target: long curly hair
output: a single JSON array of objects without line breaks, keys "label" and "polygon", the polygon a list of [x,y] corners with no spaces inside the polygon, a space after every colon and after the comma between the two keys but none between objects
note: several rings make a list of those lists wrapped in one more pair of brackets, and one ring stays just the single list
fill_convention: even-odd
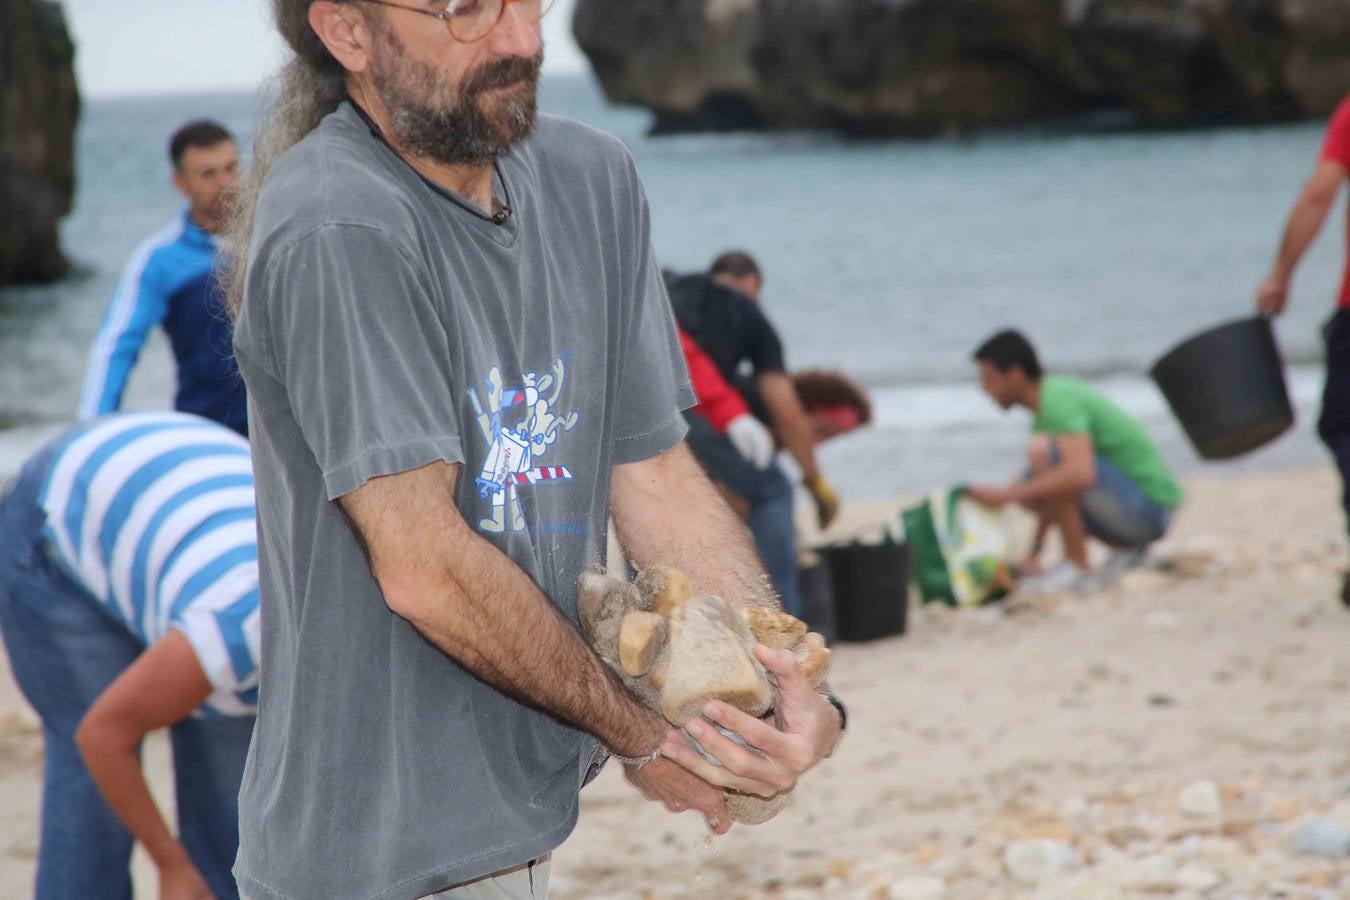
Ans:
[{"label": "long curly hair", "polygon": [[265,112],[255,135],[252,160],[237,189],[232,219],[227,230],[228,243],[232,251],[224,255],[218,278],[225,295],[225,307],[232,320],[239,314],[248,270],[248,254],[259,192],[270,169],[285,152],[309,133],[347,97],[346,72],[327,50],[309,25],[308,14],[312,0],[271,0],[274,25],[293,53],[265,90]]},{"label": "long curly hair", "polygon": [[851,379],[840,372],[816,369],[803,371],[793,374],[792,379],[800,400],[808,410],[814,407],[848,407],[856,410],[859,418],[858,425],[868,424],[872,418],[872,408],[867,394]]}]

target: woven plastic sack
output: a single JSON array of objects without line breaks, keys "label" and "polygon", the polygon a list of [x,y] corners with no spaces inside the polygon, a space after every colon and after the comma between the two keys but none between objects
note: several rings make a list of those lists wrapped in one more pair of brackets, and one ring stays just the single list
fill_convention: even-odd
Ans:
[{"label": "woven plastic sack", "polygon": [[1005,595],[1012,585],[1006,558],[1008,553],[1007,536],[999,516],[965,496],[965,486],[936,491],[921,503],[901,514],[910,551],[911,576],[918,587],[924,603],[939,601],[955,606],[974,606]]}]

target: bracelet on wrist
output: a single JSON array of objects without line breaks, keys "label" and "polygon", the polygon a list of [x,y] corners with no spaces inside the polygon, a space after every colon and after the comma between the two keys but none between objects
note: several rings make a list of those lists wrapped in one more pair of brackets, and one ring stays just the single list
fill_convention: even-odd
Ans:
[{"label": "bracelet on wrist", "polygon": [[847,730],[847,713],[846,708],[842,701],[835,695],[831,692],[825,691],[817,691],[821,696],[835,708],[839,715],[841,733]]},{"label": "bracelet on wrist", "polygon": [[626,757],[613,752],[614,751],[608,751],[611,758],[628,768],[636,770],[644,767],[657,759],[661,754],[661,746],[658,744],[657,748],[648,755],[636,757]]}]

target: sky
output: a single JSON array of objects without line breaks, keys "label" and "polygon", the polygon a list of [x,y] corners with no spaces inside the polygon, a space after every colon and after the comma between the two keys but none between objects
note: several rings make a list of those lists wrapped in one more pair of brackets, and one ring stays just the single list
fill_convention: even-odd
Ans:
[{"label": "sky", "polygon": [[[271,27],[265,0],[123,0],[64,0],[63,5],[77,45],[77,72],[83,95],[91,97],[253,89],[278,66],[283,46]],[[583,71],[587,64],[570,35],[570,19],[575,0],[557,0],[545,20],[546,72]]]}]

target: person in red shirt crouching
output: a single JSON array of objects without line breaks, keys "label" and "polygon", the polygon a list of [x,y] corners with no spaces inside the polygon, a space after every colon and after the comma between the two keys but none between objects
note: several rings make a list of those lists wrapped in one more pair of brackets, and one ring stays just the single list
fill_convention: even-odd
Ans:
[{"label": "person in red shirt crouching", "polygon": [[[1279,315],[1286,307],[1294,270],[1322,228],[1343,184],[1350,175],[1350,95],[1346,96],[1333,114],[1318,162],[1290,212],[1274,267],[1258,290],[1257,304],[1260,311],[1271,316]],[[1350,518],[1350,232],[1348,228],[1345,268],[1336,311],[1324,330],[1326,345],[1326,380],[1318,428],[1320,437],[1333,453],[1343,481],[1342,504]],[[1350,607],[1350,572],[1346,573],[1341,592],[1341,601]]]}]

